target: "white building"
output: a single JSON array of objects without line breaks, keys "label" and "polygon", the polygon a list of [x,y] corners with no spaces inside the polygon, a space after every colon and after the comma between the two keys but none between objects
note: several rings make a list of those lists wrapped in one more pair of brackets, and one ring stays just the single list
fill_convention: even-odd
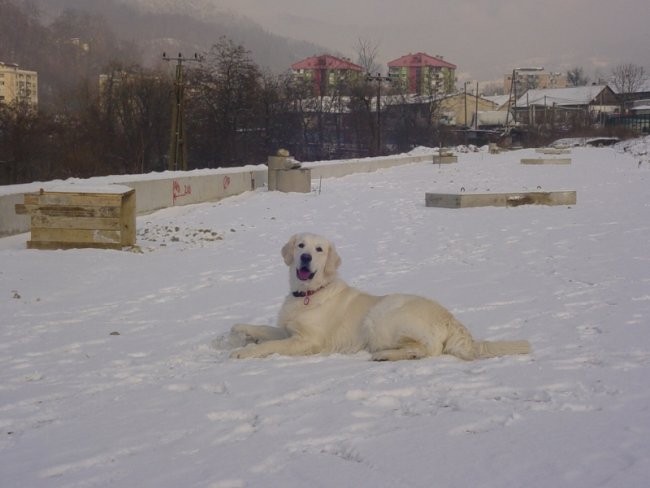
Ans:
[{"label": "white building", "polygon": [[34,108],[38,106],[38,77],[37,72],[20,69],[17,64],[0,62],[0,103],[4,103],[9,104],[17,102],[25,102]]}]

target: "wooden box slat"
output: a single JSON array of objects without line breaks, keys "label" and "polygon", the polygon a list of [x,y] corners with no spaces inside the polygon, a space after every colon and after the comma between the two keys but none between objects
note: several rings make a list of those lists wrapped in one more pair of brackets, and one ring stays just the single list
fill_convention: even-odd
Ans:
[{"label": "wooden box slat", "polygon": [[121,243],[121,236],[119,231],[111,230],[83,229],[40,228],[32,228],[32,241],[77,243],[81,244],[86,243],[95,243],[102,244],[104,243],[117,244]]},{"label": "wooden box slat", "polygon": [[32,228],[45,228],[68,229],[75,229],[120,230],[121,222],[119,216],[115,218],[100,218],[86,217],[82,218],[74,216],[69,217],[65,216],[32,215],[31,220],[31,224]]}]

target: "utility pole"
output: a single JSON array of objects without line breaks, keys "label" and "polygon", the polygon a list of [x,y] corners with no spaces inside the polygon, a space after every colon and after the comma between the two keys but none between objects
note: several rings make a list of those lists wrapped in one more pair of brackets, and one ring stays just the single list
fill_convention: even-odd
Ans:
[{"label": "utility pole", "polygon": [[176,61],[175,77],[174,84],[174,98],[172,107],[171,130],[168,170],[172,171],[179,170],[187,171],[187,163],[185,141],[184,118],[184,93],[183,62],[192,61],[199,62],[198,56],[195,52],[194,58],[184,58],[180,52],[176,58],[170,58],[164,52],[162,58],[165,61]]},{"label": "utility pole", "polygon": [[517,95],[516,88],[516,83],[518,76],[518,72],[525,71],[523,72],[532,71],[542,71],[545,69],[542,67],[521,67],[513,69],[511,79],[511,83],[509,97],[508,101],[505,128],[507,132],[508,121],[510,113],[513,91],[514,87],[514,105],[513,122],[516,126],[516,99]]},{"label": "utility pole", "polygon": [[383,76],[379,73],[372,75],[368,73],[366,76],[366,80],[369,82],[375,82],[377,86],[377,101],[376,105],[377,117],[377,130],[376,147],[377,155],[381,154],[381,96],[381,87],[382,83],[391,83],[391,78],[387,76]]},{"label": "utility pole", "polygon": [[464,126],[468,128],[467,119],[467,87],[468,83],[472,83],[468,81],[465,81],[464,84]]},{"label": "utility pole", "polygon": [[474,127],[476,131],[477,129],[478,131],[478,111],[479,105],[478,101],[479,95],[479,84],[477,80],[476,84],[475,103]]}]

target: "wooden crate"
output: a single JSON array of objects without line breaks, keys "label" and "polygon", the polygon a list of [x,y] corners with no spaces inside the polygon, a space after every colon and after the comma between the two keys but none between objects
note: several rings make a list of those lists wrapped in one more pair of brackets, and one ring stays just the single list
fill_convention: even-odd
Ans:
[{"label": "wooden crate", "polygon": [[35,193],[24,194],[24,204],[17,204],[15,208],[17,214],[27,214],[31,216],[31,239],[27,243],[28,248],[41,249],[97,248],[116,249],[134,245],[136,241],[135,204],[135,189],[120,185],[110,185],[103,187],[90,187],[41,190]]}]

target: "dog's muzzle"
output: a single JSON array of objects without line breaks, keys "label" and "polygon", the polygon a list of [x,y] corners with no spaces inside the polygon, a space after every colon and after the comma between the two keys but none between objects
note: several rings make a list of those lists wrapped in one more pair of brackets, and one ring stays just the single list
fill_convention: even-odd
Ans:
[{"label": "dog's muzzle", "polygon": [[305,281],[313,279],[316,273],[317,272],[311,270],[310,265],[312,260],[312,256],[307,253],[303,253],[300,257],[300,267],[297,268],[296,273],[297,278],[301,281]]}]

